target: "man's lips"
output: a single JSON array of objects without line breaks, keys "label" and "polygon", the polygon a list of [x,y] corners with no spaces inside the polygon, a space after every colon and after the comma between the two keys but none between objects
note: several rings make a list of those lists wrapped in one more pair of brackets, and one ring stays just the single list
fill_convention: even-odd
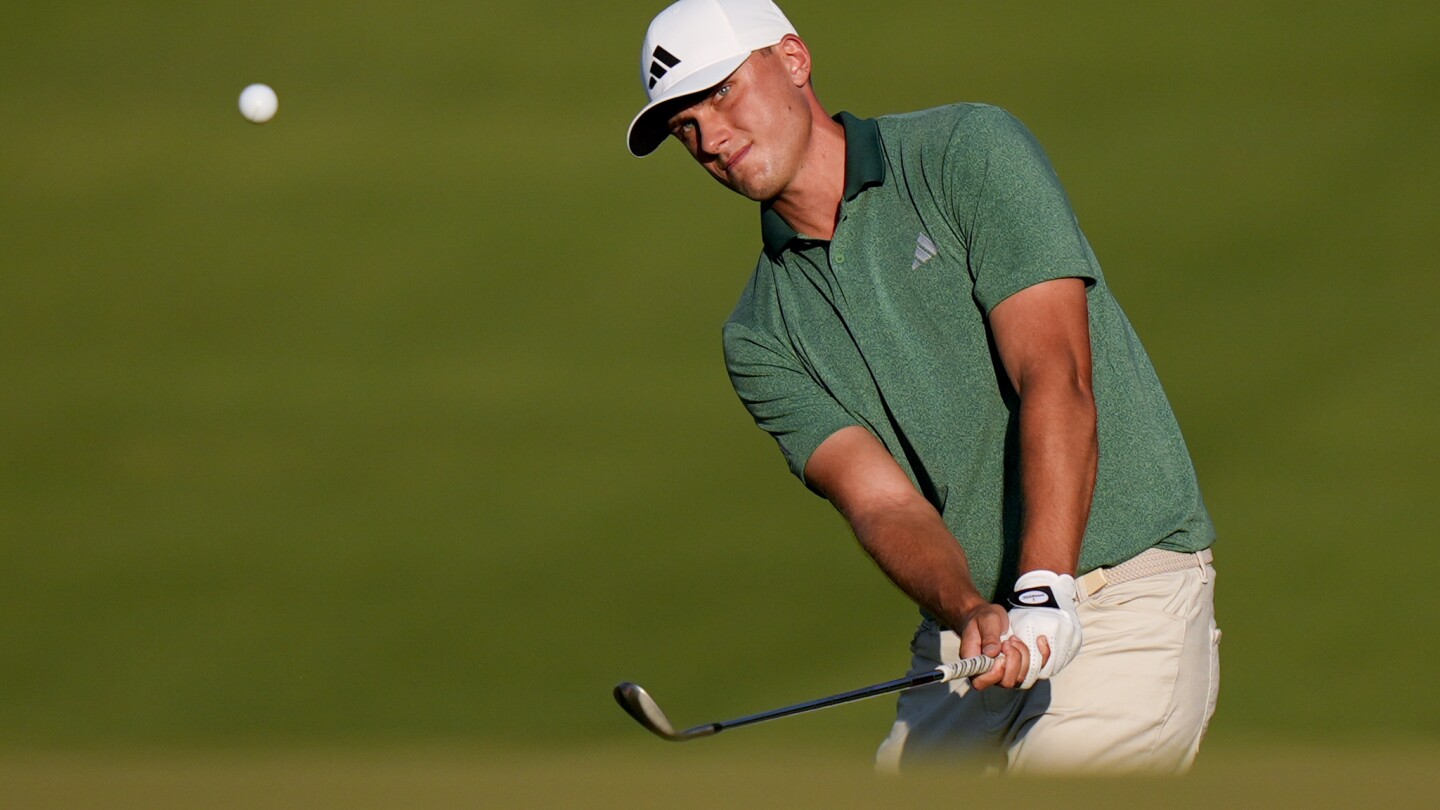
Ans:
[{"label": "man's lips", "polygon": [[748,145],[735,153],[723,162],[723,168],[728,171],[743,159],[748,153],[751,147]]}]

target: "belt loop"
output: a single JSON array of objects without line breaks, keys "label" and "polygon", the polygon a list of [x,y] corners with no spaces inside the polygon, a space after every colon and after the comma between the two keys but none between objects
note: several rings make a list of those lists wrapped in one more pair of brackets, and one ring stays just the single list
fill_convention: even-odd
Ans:
[{"label": "belt loop", "polygon": [[1208,575],[1206,571],[1206,564],[1203,556],[1203,552],[1196,552],[1194,555],[1197,562],[1201,577],[1201,584],[1208,584]]},{"label": "belt loop", "polygon": [[1081,602],[1087,602],[1096,593],[1106,586],[1107,578],[1104,568],[1097,568],[1081,576],[1076,578],[1076,590]]}]

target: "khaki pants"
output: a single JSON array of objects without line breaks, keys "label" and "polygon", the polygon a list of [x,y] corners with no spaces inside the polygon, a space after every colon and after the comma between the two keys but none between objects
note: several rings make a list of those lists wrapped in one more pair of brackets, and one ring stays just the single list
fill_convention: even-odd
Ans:
[{"label": "khaki pants", "polygon": [[[995,687],[982,691],[972,690],[967,679],[914,689],[899,696],[896,723],[877,753],[877,769],[890,772],[921,763],[986,770],[1034,773],[1182,773],[1192,764],[1217,700],[1219,633],[1213,613],[1214,568],[1197,564],[1194,568],[1108,585],[1077,606],[1084,636],[1079,653],[1061,673],[1024,691]],[[958,634],[923,621],[912,644],[912,675],[960,658]]]}]

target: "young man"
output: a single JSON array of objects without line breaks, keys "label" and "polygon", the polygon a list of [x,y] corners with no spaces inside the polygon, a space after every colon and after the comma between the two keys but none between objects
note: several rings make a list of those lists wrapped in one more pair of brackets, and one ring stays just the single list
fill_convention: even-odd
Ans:
[{"label": "young man", "polygon": [[914,672],[982,653],[998,660],[985,676],[905,693],[877,759],[883,770],[934,758],[1028,771],[1183,771],[1192,762],[1215,704],[1219,634],[1213,619],[1212,529],[1183,439],[1149,361],[1111,293],[1044,153],[1022,124],[996,107],[963,104],[870,120],[826,113],[812,89],[810,51],[771,0],[681,0],[654,18],[642,49],[642,79],[650,99],[627,134],[631,152],[643,157],[672,135],[720,183],[761,205],[762,253],[723,335],[733,387],[760,426],[776,439],[793,472],[846,516],[865,552],[923,611],[912,647]]}]

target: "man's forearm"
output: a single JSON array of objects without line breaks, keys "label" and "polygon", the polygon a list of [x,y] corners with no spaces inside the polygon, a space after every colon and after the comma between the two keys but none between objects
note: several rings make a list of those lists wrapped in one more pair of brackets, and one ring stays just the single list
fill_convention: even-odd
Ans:
[{"label": "man's forearm", "polygon": [[834,504],[851,526],[860,544],[894,584],[937,619],[958,630],[963,624],[965,616],[987,603],[972,583],[965,554],[936,509],[920,495],[886,449],[870,432],[854,425],[836,432],[813,453],[806,468],[807,480]]},{"label": "man's forearm", "polygon": [[1080,278],[1058,278],[1028,287],[998,304],[990,314],[992,334],[1008,378],[1020,399],[1019,426],[1023,515],[1019,571],[1048,570],[1061,574],[1075,574],[1094,489],[1098,459],[1095,404],[1091,387],[1091,363],[1086,284]]},{"label": "man's forearm", "polygon": [[1001,641],[1009,622],[1003,607],[988,602],[974,586],[964,552],[934,506],[922,497],[883,445],[863,427],[852,426],[837,431],[816,449],[806,466],[806,480],[831,501],[848,521],[861,545],[893,583],[940,622],[961,635],[961,655],[1007,656],[1006,663],[971,681],[977,690],[997,685],[1013,687],[1023,682],[1029,661],[1026,647],[1014,639]]},{"label": "man's forearm", "polygon": [[1094,490],[1098,459],[1095,404],[1089,386],[1061,377],[1053,381],[1034,381],[1022,394],[1020,413],[1021,475],[1024,511],[1018,572],[1048,570],[1063,574],[1075,574]]},{"label": "man's forearm", "polygon": [[964,617],[987,602],[973,584],[964,552],[936,511],[928,503],[917,497],[915,502],[870,510],[863,514],[846,515],[861,546],[896,586],[945,625],[957,629],[963,626]]}]

